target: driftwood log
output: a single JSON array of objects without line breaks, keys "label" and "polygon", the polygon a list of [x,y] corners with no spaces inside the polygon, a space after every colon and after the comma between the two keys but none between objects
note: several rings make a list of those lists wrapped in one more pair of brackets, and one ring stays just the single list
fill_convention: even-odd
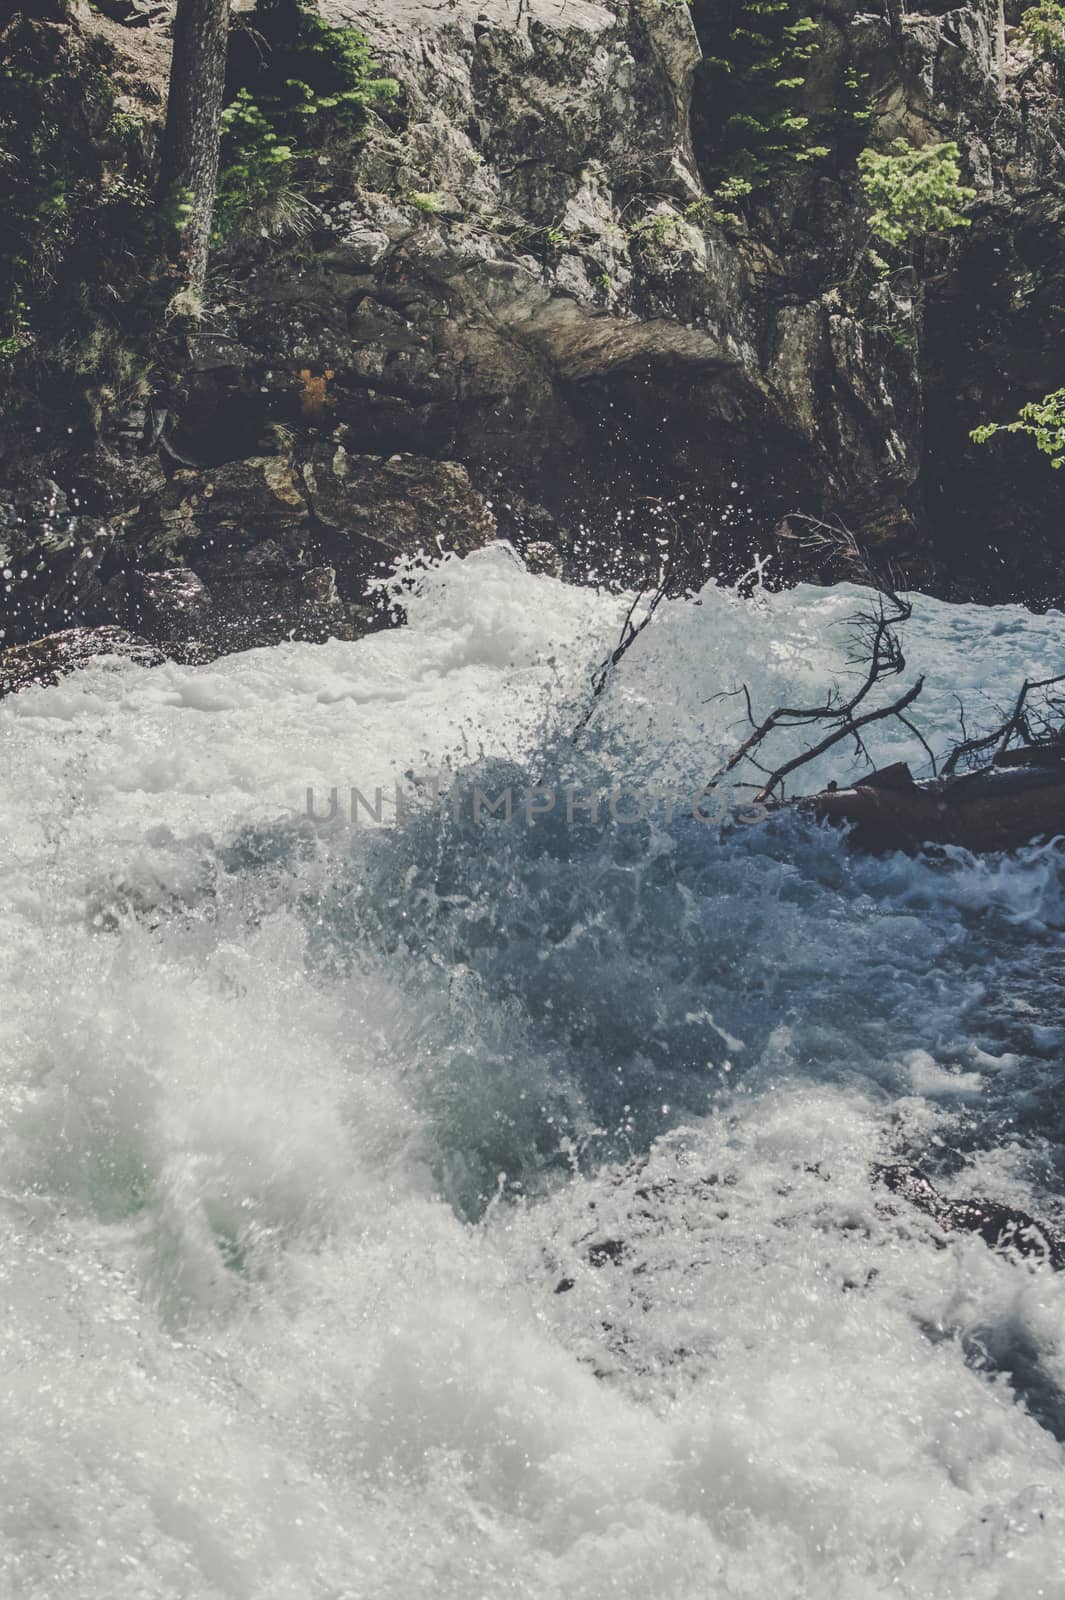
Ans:
[{"label": "driftwood log", "polygon": [[976,852],[1010,850],[1041,839],[1065,835],[1065,761],[1052,761],[1041,751],[1005,751],[997,763],[976,772],[917,784],[904,763],[884,769],[848,788],[833,788],[794,802],[796,808],[823,821],[851,826],[851,838],[858,847],[874,851],[898,849],[912,851],[927,845],[958,845]]}]

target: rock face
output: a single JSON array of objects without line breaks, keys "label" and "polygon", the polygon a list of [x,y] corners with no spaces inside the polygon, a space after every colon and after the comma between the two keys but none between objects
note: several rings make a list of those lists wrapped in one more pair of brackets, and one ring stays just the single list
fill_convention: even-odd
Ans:
[{"label": "rock face", "polygon": [[[89,515],[51,478],[25,477],[0,498],[0,543],[6,604],[4,639],[10,650],[37,640],[60,622],[116,631],[131,628],[182,660],[205,660],[218,653],[292,639],[352,638],[384,619],[367,600],[367,580],[385,574],[398,556],[451,551],[463,554],[495,536],[494,519],[463,466],[421,457],[348,455],[340,428],[327,440],[308,442],[306,457],[298,466],[291,455],[252,456],[201,469],[181,466],[152,494],[109,520]],[[16,656],[7,689],[33,678]]]},{"label": "rock face", "polygon": [[[402,130],[377,125],[355,166],[359,191],[325,208],[336,237],[300,281],[258,279],[265,304],[288,309],[313,372],[329,372],[327,406],[367,440],[463,460],[482,484],[500,476],[499,526],[519,543],[546,535],[563,548],[572,576],[612,556],[630,574],[641,553],[631,527],[619,542],[618,519],[636,502],[665,502],[710,571],[741,571],[788,509],[837,514],[920,582],[947,592],[1042,601],[1065,597],[1065,565],[1054,545],[1065,501],[1061,485],[1020,440],[978,451],[967,430],[1059,384],[1054,355],[1064,210],[1057,198],[1065,114],[1058,75],[1000,29],[997,0],[906,14],[900,34],[850,0],[811,11],[819,25],[805,108],[814,117],[836,104],[848,69],[865,82],[872,122],[842,139],[834,161],[778,181],[745,228],[720,227],[700,209],[712,156],[705,130],[703,61],[730,22],[721,0],[618,0],[607,6],[561,0],[458,0],[444,10],[415,0],[322,0],[326,16],[361,26],[404,89],[410,119]],[[903,269],[885,283],[866,281],[859,269],[867,241],[852,158],[860,144],[901,135],[913,141],[956,138],[977,197],[970,230],[930,255],[921,278]],[[1024,572],[1005,574],[998,541],[1007,539]],[[249,318],[237,318],[242,342],[254,343]]]},{"label": "rock face", "polygon": [[[53,415],[32,448],[15,432],[0,441],[0,536],[7,571],[9,642],[75,622],[135,627],[157,642],[214,651],[291,636],[353,635],[373,621],[365,584],[398,554],[509,538],[549,570],[633,578],[669,536],[695,569],[730,577],[770,549],[779,575],[833,576],[773,533],[788,511],[839,516],[913,583],[951,595],[1065,604],[1064,482],[1019,438],[976,450],[967,431],[1063,383],[1055,339],[1065,298],[1065,106],[1057,69],[1033,59],[993,0],[905,14],[897,26],[847,0],[809,8],[817,27],[803,110],[839,124],[831,157],[774,180],[741,224],[714,210],[706,58],[731,22],[723,0],[448,0],[320,0],[328,21],[359,26],[402,91],[399,110],[373,118],[362,142],[327,153],[295,235],[247,240],[219,255],[206,318],[186,336],[177,373],[91,441]],[[975,198],[968,231],[881,280],[863,267],[868,240],[854,160],[859,147],[896,137],[958,140]],[[137,7],[127,28],[109,19],[110,38],[165,38],[166,16]],[[840,123],[845,82],[859,81],[872,116],[859,127]]]}]

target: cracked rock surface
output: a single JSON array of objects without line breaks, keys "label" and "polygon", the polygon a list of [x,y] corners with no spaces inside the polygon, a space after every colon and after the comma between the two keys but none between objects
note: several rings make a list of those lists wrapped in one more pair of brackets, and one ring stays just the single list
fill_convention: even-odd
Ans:
[{"label": "cracked rock surface", "polygon": [[[693,572],[731,579],[768,551],[778,578],[834,579],[840,572],[775,537],[787,512],[837,516],[913,585],[953,597],[1065,605],[1064,485],[1021,439],[972,447],[968,430],[1060,385],[1060,308],[1065,301],[1065,101],[1055,68],[1035,60],[992,0],[905,14],[898,38],[885,17],[847,0],[810,8],[818,29],[803,109],[818,117],[838,104],[844,72],[860,74],[872,116],[825,160],[778,178],[737,225],[713,219],[705,59],[727,19],[718,0],[612,0],[321,0],[328,20],[363,28],[380,63],[402,86],[398,111],[373,118],[363,141],[324,156],[299,236],[247,240],[215,259],[205,320],[190,330],[173,380],[88,441],[54,416],[33,436],[0,429],[0,542],[4,556],[8,645],[75,625],[128,627],[162,646],[218,651],[290,637],[352,637],[376,620],[366,585],[401,554],[472,547],[499,536],[571,579],[639,580],[666,536],[680,541]],[[969,229],[927,253],[921,275],[902,268],[880,282],[859,269],[867,239],[854,159],[860,146],[955,138],[975,197]],[[136,38],[158,103],[169,15],[164,8],[132,24],[82,17],[67,26]]]}]

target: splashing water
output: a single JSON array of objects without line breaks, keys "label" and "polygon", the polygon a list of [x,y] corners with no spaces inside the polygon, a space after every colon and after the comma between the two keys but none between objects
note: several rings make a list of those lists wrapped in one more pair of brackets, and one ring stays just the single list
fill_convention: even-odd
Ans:
[{"label": "splashing water", "polygon": [[[730,829],[544,813],[531,824],[442,805],[380,830],[309,822],[305,790],[372,789],[450,763],[458,793],[555,782],[697,785],[736,738],[740,683],[761,707],[822,691],[845,664],[856,591],[800,591],[751,603],[714,589],[665,606],[613,679],[585,739],[566,741],[590,669],[615,642],[624,603],[527,575],[504,548],[423,572],[404,629],[351,645],[281,646],[194,669],[102,664],[1,706],[5,997],[0,1026],[3,1425],[0,1429],[0,1593],[37,1600],[523,1596],[1064,1597],[1065,1286],[1049,1266],[940,1229],[876,1182],[877,1161],[913,1161],[952,1197],[993,1196],[1060,1225],[1065,1128],[1061,1091],[1065,907],[1059,852],[1046,846],[1006,859],[861,859],[836,836],[792,823]],[[1021,678],[1065,670],[1063,619],[918,601],[908,645],[932,742],[954,733],[957,690],[978,718],[984,686],[1005,702]],[[877,757],[922,759],[910,734],[884,725]]]}]

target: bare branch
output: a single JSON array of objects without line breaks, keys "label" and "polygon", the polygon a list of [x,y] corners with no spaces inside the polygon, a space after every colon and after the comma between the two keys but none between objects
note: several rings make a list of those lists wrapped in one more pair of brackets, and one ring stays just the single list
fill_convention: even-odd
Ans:
[{"label": "bare branch", "polygon": [[917,738],[928,756],[933,776],[938,776],[938,770],[937,759],[932,749],[917,725],[901,714],[896,709],[896,715],[901,723]]},{"label": "bare branch", "polygon": [[613,670],[638,637],[650,623],[659,605],[668,592],[668,586],[664,578],[651,595],[646,612],[638,624],[633,625],[632,619],[646,591],[642,588],[633,601],[624,619],[618,644],[608,657],[597,668],[592,679],[592,702],[578,722],[574,731],[574,737],[590,722],[595,710],[595,703],[605,690]]},{"label": "bare branch", "polygon": [[[912,605],[895,591],[890,574],[878,573],[852,532],[839,520],[832,522],[796,513],[777,529],[778,537],[796,540],[803,549],[831,552],[847,565],[855,578],[878,591],[874,606],[847,619],[852,631],[854,647],[847,656],[848,665],[864,668],[861,684],[849,695],[836,683],[830,687],[820,705],[777,708],[759,721],[754,716],[748,689],[743,686],[751,732],[707,782],[708,791],[745,762],[767,776],[757,799],[764,800],[783,790],[784,778],[846,739],[853,739],[856,758],[871,760],[861,730],[888,717],[896,716],[922,743],[935,769],[935,759],[922,734],[901,713],[916,700],[923,686],[923,678],[888,705],[866,710],[868,699],[879,684],[907,670],[900,630],[912,614]],[[813,745],[770,770],[754,755],[775,732],[819,724],[827,725],[826,735]],[[790,524],[801,524],[799,533]]]},{"label": "bare branch", "polygon": [[595,712],[595,702],[602,696],[616,666],[653,619],[658,607],[671,591],[679,544],[679,533],[675,517],[667,505],[658,498],[647,502],[654,506],[658,514],[666,516],[671,524],[669,548],[662,560],[657,585],[652,592],[644,615],[638,624],[632,623],[636,612],[647,591],[646,585],[641,588],[634,598],[624,618],[618,643],[610,655],[603,660],[592,675],[592,702],[578,722],[573,732],[573,739],[587,726]]},{"label": "bare branch", "polygon": [[756,797],[756,801],[763,802],[771,798],[774,792],[791,772],[813,760],[858,729],[897,714],[918,699],[924,685],[924,678],[920,677],[914,685],[893,703],[870,711],[838,728],[813,747],[801,753],[779,767],[771,774],[768,782]]},{"label": "bare branch", "polygon": [[[850,620],[863,647],[862,654],[850,657],[851,662],[865,661],[865,679],[849,699],[844,699],[838,685],[831,686],[822,704],[804,707],[778,707],[759,723],[755,722],[746,685],[742,686],[752,731],[708,781],[708,791],[745,761],[754,764],[753,753],[777,728],[796,728],[824,721],[837,725],[830,739],[771,773],[769,789],[777,788],[785,775],[848,736],[855,735],[858,755],[867,754],[856,730],[870,721],[880,720],[881,713],[855,715],[878,683],[905,670],[905,658],[896,628],[909,619],[913,607],[895,594],[880,594],[875,611],[859,613]],[[911,703],[916,693],[911,693],[883,710],[884,716]]]},{"label": "bare branch", "polygon": [[[1059,697],[1047,695],[1048,709],[1044,710],[1029,705],[1029,697],[1034,693],[1051,689],[1065,681],[1065,674],[1039,680],[1024,680],[1011,713],[1004,721],[985,735],[968,738],[963,711],[960,717],[963,737],[949,753],[941,768],[943,777],[952,777],[962,761],[969,763],[973,757],[990,751],[992,762],[1002,761],[1014,739],[1020,739],[1025,746],[1036,749],[1041,746],[1061,748],[1063,736],[1061,725],[1062,703]],[[1032,722],[1043,730],[1042,737],[1037,737]],[[1058,722],[1051,720],[1049,710],[1057,712]]]}]

